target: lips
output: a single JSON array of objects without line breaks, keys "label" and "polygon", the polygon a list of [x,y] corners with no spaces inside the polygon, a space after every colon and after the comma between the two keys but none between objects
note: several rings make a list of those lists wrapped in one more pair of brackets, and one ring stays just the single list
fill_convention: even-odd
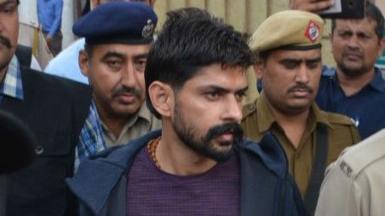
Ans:
[{"label": "lips", "polygon": [[233,143],[234,139],[234,134],[232,133],[224,133],[220,135],[217,138],[219,144],[224,145],[228,145],[232,143]]},{"label": "lips", "polygon": [[296,87],[298,88],[293,88],[289,90],[289,93],[291,93],[296,97],[307,97],[313,92],[308,88],[300,88]]},{"label": "lips", "polygon": [[136,96],[132,94],[128,93],[123,93],[125,94],[120,94],[115,97],[118,98],[119,102],[126,104],[130,104],[134,102],[136,98]]}]

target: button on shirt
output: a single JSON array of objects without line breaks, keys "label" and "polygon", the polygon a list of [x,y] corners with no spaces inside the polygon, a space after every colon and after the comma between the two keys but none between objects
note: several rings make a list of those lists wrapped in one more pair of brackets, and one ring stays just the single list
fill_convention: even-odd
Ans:
[{"label": "button on shirt", "polygon": [[362,140],[374,133],[385,127],[385,112],[382,111],[385,106],[385,82],[381,75],[380,69],[375,68],[375,75],[372,81],[355,94],[350,96],[346,96],[343,90],[340,86],[335,69],[324,67],[323,70],[319,90],[316,101],[320,108],[326,111],[340,113],[350,117],[355,123],[359,130]]},{"label": "button on shirt", "polygon": [[254,140],[260,140],[266,133],[270,131],[277,137],[287,156],[289,165],[289,171],[293,176],[302,195],[304,195],[307,189],[311,174],[312,169],[312,165],[316,155],[315,151],[317,124],[324,124],[328,130],[328,141],[329,145],[328,149],[327,164],[336,160],[342,150],[347,147],[358,142],[359,138],[358,132],[351,121],[345,116],[322,112],[314,102],[310,109],[310,113],[305,130],[297,148],[290,141],[281,127],[277,123],[271,111],[267,101],[266,96],[262,93],[259,99],[253,104],[247,104],[244,108],[244,118],[241,123],[246,136]]}]

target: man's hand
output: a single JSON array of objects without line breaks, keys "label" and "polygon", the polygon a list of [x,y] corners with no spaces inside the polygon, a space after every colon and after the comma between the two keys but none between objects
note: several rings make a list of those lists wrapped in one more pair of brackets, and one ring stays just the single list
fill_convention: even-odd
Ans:
[{"label": "man's hand", "polygon": [[318,12],[322,10],[324,10],[328,8],[334,4],[334,0],[290,0],[290,9],[302,10],[312,12]]}]

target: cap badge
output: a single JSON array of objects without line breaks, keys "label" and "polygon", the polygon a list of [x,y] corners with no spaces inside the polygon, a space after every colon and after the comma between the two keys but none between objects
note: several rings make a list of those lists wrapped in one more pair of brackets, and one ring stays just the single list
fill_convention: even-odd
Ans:
[{"label": "cap badge", "polygon": [[142,37],[144,38],[148,38],[152,36],[154,29],[154,24],[153,24],[151,19],[148,19],[147,22],[147,24],[143,27],[142,32]]},{"label": "cap badge", "polygon": [[320,36],[320,28],[315,22],[311,20],[308,25],[305,32],[305,37],[306,37],[312,42],[316,41]]}]

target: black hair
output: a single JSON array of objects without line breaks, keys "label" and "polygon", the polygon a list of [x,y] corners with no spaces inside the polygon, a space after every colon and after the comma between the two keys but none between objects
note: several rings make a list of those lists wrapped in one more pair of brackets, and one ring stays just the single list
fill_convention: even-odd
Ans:
[{"label": "black hair", "polygon": [[84,46],[84,50],[87,54],[89,58],[92,58],[93,54],[94,45],[91,44],[86,42]]},{"label": "black hair", "polygon": [[[375,32],[377,36],[380,40],[384,37],[385,25],[384,21],[384,17],[382,13],[378,7],[374,4],[368,1],[366,2],[365,11],[365,17],[369,18],[375,21],[376,23]],[[331,24],[332,32],[333,34],[336,26],[336,21],[337,20],[333,19]]]},{"label": "black hair", "polygon": [[232,67],[239,66],[247,68],[254,63],[254,56],[247,44],[240,33],[234,30],[232,26],[223,23],[221,19],[214,17],[204,10],[196,8],[185,8],[168,12],[166,21],[163,28],[149,53],[145,70],[146,96],[146,101],[150,110],[156,117],[160,118],[160,114],[156,112],[151,103],[148,93],[148,89],[152,82],[159,81],[169,84],[175,91],[183,87],[184,83],[191,78],[203,67],[215,64],[219,64]]}]

